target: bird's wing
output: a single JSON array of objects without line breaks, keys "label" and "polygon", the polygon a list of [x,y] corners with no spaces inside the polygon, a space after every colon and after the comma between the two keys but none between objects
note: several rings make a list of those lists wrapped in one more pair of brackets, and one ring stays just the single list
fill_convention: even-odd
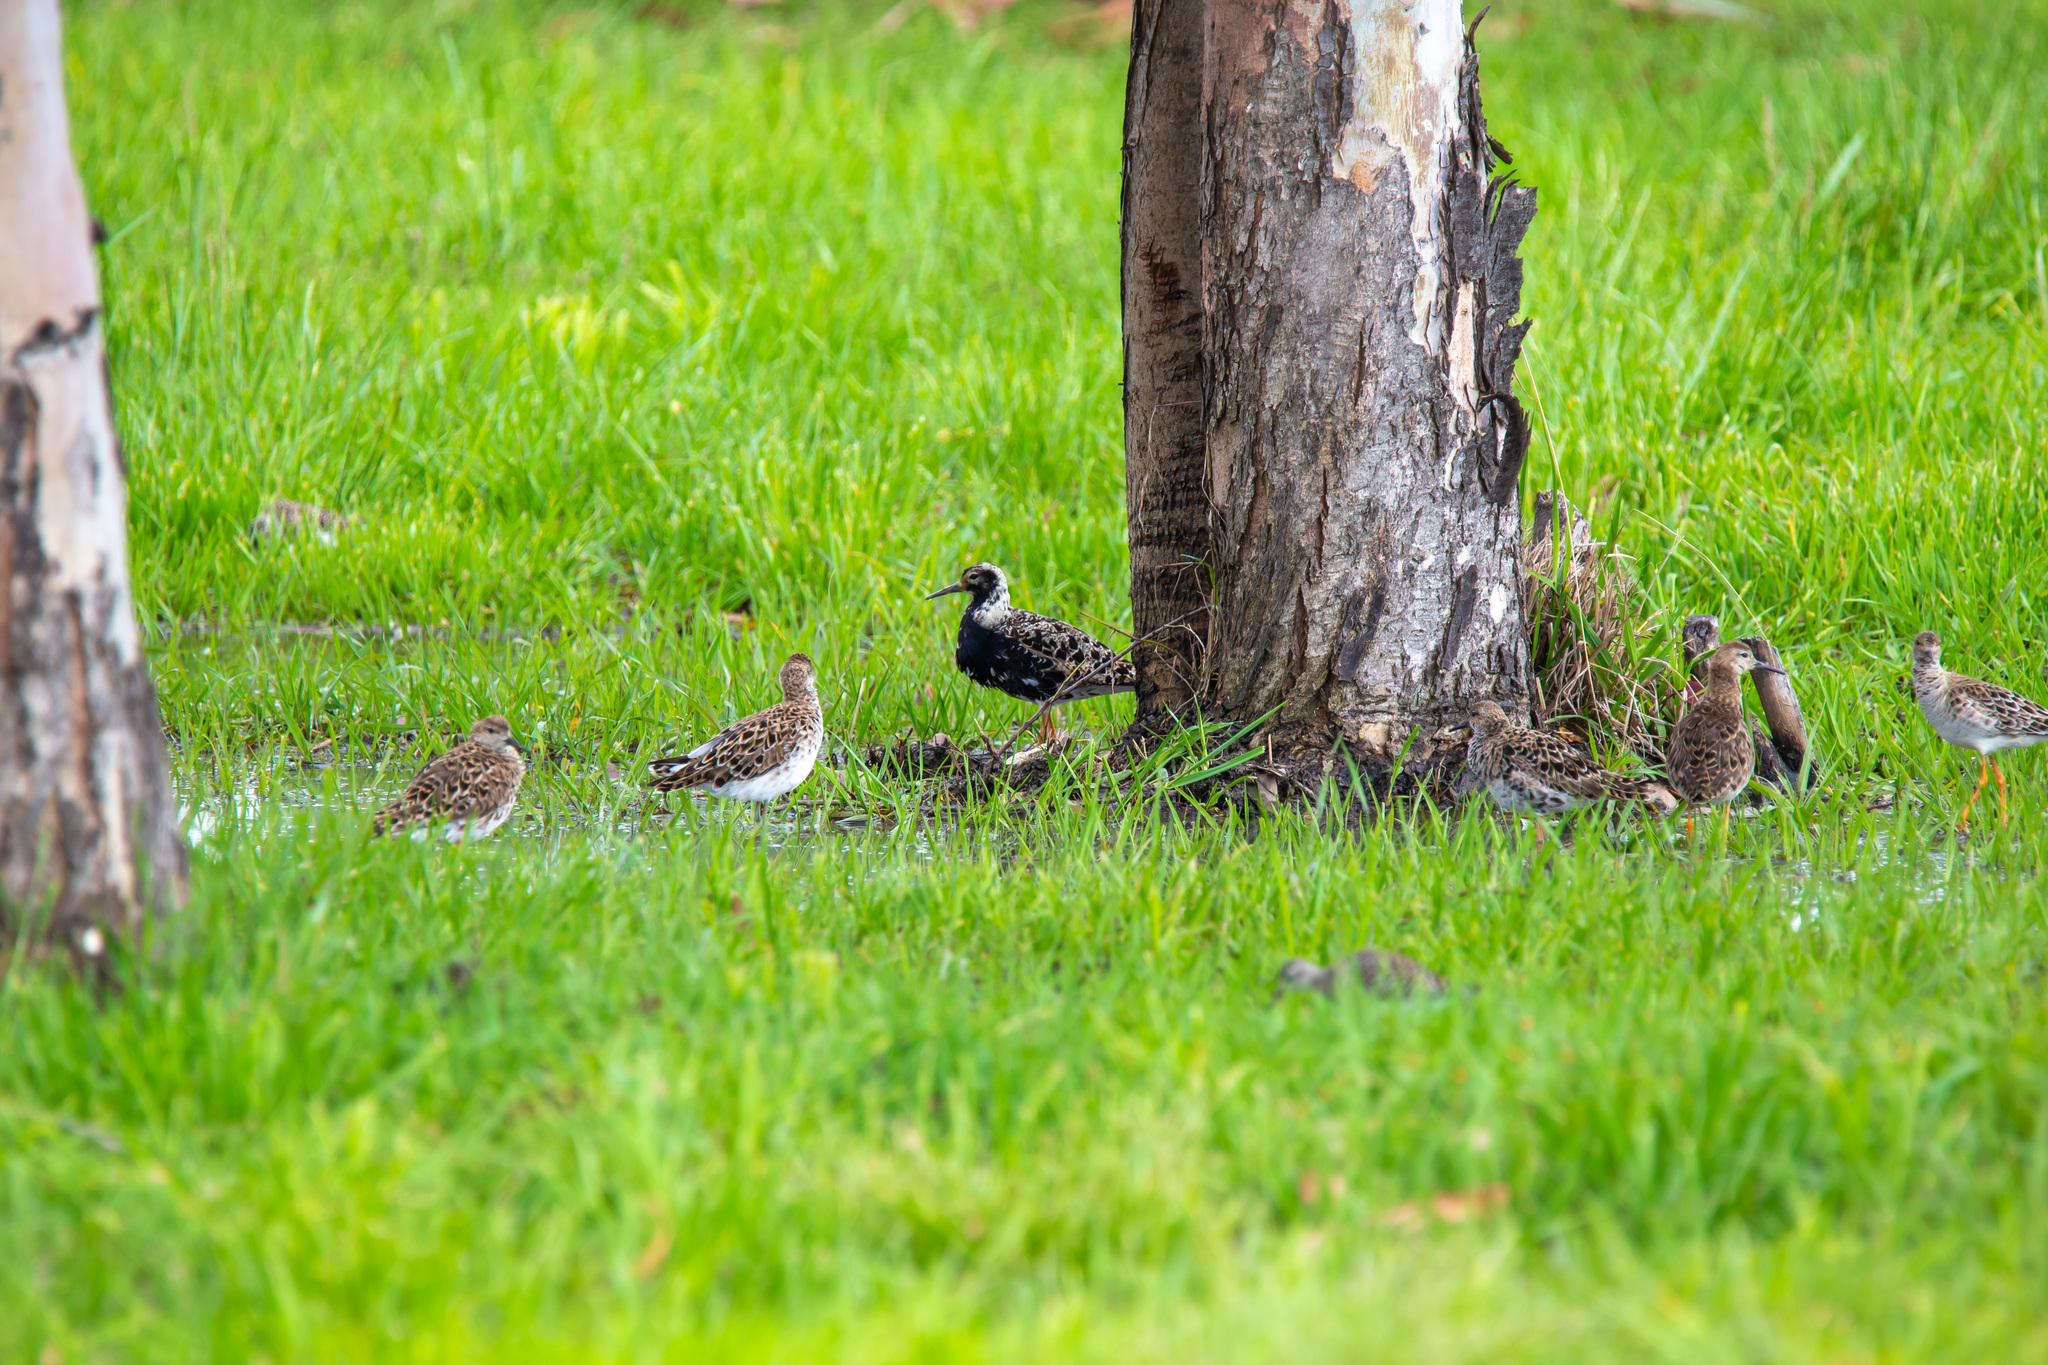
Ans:
[{"label": "bird's wing", "polygon": [[1746,717],[1739,712],[1727,713],[1695,709],[1682,720],[1671,747],[1669,773],[1673,785],[1682,792],[1710,794],[1718,791],[1746,765],[1753,768],[1754,754],[1750,744]]},{"label": "bird's wing", "polygon": [[654,790],[664,792],[743,781],[770,772],[788,760],[802,733],[800,708],[786,701],[742,719],[684,755],[660,758],[649,763],[653,778],[647,785]]},{"label": "bird's wing", "polygon": [[1951,675],[1947,691],[1951,711],[1960,719],[1998,734],[2018,736],[2048,736],[2048,709],[2011,690],[1973,678]]},{"label": "bird's wing", "polygon": [[1511,766],[1526,770],[1550,787],[1575,797],[1594,799],[1606,795],[1608,774],[1583,751],[1559,735],[1546,731],[1527,729],[1516,732],[1508,759]]},{"label": "bird's wing", "polygon": [[376,814],[374,821],[377,830],[398,829],[430,819],[462,816],[488,807],[494,809],[517,788],[524,769],[516,773],[478,745],[466,741],[427,763],[396,800]]},{"label": "bird's wing", "polygon": [[1046,660],[1064,679],[1062,690],[1068,697],[1081,697],[1135,688],[1135,665],[1090,635],[1065,622],[1020,610],[1012,610],[1001,624],[1001,634],[1015,644]]}]

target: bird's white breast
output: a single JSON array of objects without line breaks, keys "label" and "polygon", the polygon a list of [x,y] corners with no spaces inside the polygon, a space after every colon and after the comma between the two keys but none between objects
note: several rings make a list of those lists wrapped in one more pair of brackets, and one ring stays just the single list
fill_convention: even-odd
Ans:
[{"label": "bird's white breast", "polygon": [[762,803],[772,802],[801,785],[811,773],[822,747],[823,733],[820,727],[800,737],[786,760],[776,767],[756,776],[703,789],[715,795],[729,799]]},{"label": "bird's white breast", "polygon": [[1923,715],[1940,738],[1953,745],[1986,755],[2005,749],[2022,747],[2041,742],[2044,737],[2003,733],[1987,718],[1980,720],[1971,716],[1972,706],[1970,700],[1945,692],[1920,693],[1918,699]]},{"label": "bird's white breast", "polygon": [[[449,821],[442,830],[443,837],[448,843],[473,842],[486,837],[505,824],[513,811],[515,802],[509,799],[499,807],[461,819]],[[422,837],[429,827],[422,824],[420,833],[414,837]]]}]

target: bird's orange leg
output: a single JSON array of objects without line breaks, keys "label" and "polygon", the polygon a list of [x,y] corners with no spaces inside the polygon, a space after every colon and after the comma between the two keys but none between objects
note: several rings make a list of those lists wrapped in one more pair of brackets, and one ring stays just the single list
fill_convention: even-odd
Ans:
[{"label": "bird's orange leg", "polygon": [[1686,809],[1686,836],[1688,845],[1692,842],[1694,830],[1694,820],[1692,808],[1688,805]]},{"label": "bird's orange leg", "polygon": [[1959,833],[1967,824],[1970,811],[1989,778],[1990,772],[1988,759],[1980,753],[1980,779],[1957,821],[1956,828]]},{"label": "bird's orange leg", "polygon": [[1051,709],[1047,709],[1040,717],[1039,729],[1041,744],[1049,747],[1057,738],[1057,732],[1055,716]]},{"label": "bird's orange leg", "polygon": [[2005,828],[2008,824],[2006,782],[2001,769],[1994,758],[1990,762],[1991,771],[1995,779],[1999,798],[2000,818],[2000,828]]}]

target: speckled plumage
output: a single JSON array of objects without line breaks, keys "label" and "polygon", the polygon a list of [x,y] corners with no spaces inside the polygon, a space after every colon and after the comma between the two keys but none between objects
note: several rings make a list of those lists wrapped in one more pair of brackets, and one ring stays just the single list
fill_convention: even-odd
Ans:
[{"label": "speckled plumage", "polygon": [[488,716],[474,723],[467,740],[428,763],[394,803],[375,813],[372,830],[379,835],[410,830],[415,838],[427,838],[437,829],[448,842],[482,839],[509,820],[526,768],[504,716]]},{"label": "speckled plumage", "polygon": [[823,745],[824,733],[814,665],[806,655],[794,654],[784,663],[779,676],[784,701],[742,719],[684,755],[660,758],[649,765],[654,777],[648,786],[657,793],[693,789],[732,799],[767,804],[792,791],[808,778]]},{"label": "speckled plumage", "polygon": [[1923,632],[1914,638],[1913,687],[1921,712],[1938,735],[1947,742],[1980,755],[1980,779],[1957,824],[1960,829],[1989,775],[1997,777],[2002,825],[2006,818],[2005,781],[1994,756],[2001,750],[2026,747],[2048,741],[2048,709],[2009,689],[1946,670],[1941,663],[1939,636],[1932,632]]},{"label": "speckled plumage", "polygon": [[[1431,995],[1443,995],[1447,989],[1445,981],[1437,974],[1404,955],[1368,947],[1353,954],[1343,963],[1363,989],[1378,994],[1408,996],[1418,991]],[[1340,966],[1323,967],[1302,958],[1290,958],[1281,966],[1277,981],[1277,991],[1309,989],[1333,996],[1339,977]]]},{"label": "speckled plumage", "polygon": [[1933,632],[1924,632],[1915,638],[1913,686],[1922,713],[1941,738],[1954,745],[1986,755],[2010,748],[2024,747],[2048,741],[2048,709],[2009,689],[1946,670],[1940,663],[1940,641]]},{"label": "speckled plumage", "polygon": [[1676,807],[1676,799],[1664,785],[1649,779],[1621,775],[1601,767],[1584,751],[1557,734],[1516,724],[1492,701],[1482,701],[1475,707],[1465,772],[1457,785],[1460,794],[1483,789],[1502,810],[1539,816],[1559,815],[1603,799],[1642,801],[1663,815]]},{"label": "speckled plumage", "polygon": [[929,595],[928,600],[953,593],[969,593],[956,645],[956,664],[971,680],[1037,706],[1056,705],[1134,690],[1136,681],[1134,665],[1095,638],[1067,623],[1018,609],[1010,604],[1006,577],[998,566],[981,562],[966,569],[957,583]]},{"label": "speckled plumage", "polygon": [[1742,702],[1741,681],[1744,674],[1775,667],[1759,663],[1749,643],[1739,640],[1718,647],[1702,664],[1704,694],[1680,717],[1667,750],[1667,776],[1670,787],[1686,805],[1727,805],[1746,788],[1756,768],[1756,747]]},{"label": "speckled plumage", "polygon": [[[1750,720],[1751,739],[1755,750],[1755,779],[1787,791],[1799,791],[1803,772],[1809,782],[1818,765],[1811,756],[1807,731],[1796,694],[1778,652],[1764,636],[1741,637],[1762,667],[1750,677],[1765,717],[1763,724]],[[1698,660],[1720,648],[1719,619],[1709,613],[1685,617],[1680,637],[1689,673],[1682,700],[1688,707],[1705,696],[1704,679],[1693,671]]]}]

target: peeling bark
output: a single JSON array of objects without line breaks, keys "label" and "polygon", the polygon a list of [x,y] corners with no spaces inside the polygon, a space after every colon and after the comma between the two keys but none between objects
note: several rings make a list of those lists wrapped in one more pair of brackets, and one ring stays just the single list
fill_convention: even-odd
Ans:
[{"label": "peeling bark", "polygon": [[1208,509],[1204,488],[1204,444],[1200,193],[1203,0],[1140,0],[1135,4],[1125,119],[1122,236],[1127,511],[1139,725],[1147,725],[1184,711],[1198,696],[1208,624],[1210,559]]},{"label": "peeling bark", "polygon": [[1528,432],[1511,385],[1527,322],[1517,323],[1522,269],[1515,250],[1534,212],[1534,192],[1496,173],[1506,156],[1485,132],[1474,51],[1454,0],[1208,0],[1203,126],[1202,349],[1206,364],[1204,455],[1214,561],[1213,604],[1201,701],[1209,717],[1241,722],[1276,712],[1268,747],[1316,769],[1341,739],[1358,759],[1383,763],[1405,751],[1411,767],[1463,745],[1449,735],[1482,696],[1524,712],[1529,653],[1520,604],[1518,478]]},{"label": "peeling bark", "polygon": [[7,578],[0,600],[0,929],[11,939],[31,921],[83,960],[103,965],[110,934],[135,935],[149,913],[179,904],[186,893],[186,853],[178,831],[156,698],[147,675],[129,582],[124,469],[113,428],[90,219],[71,155],[64,109],[57,0],[0,0],[0,570]]}]

